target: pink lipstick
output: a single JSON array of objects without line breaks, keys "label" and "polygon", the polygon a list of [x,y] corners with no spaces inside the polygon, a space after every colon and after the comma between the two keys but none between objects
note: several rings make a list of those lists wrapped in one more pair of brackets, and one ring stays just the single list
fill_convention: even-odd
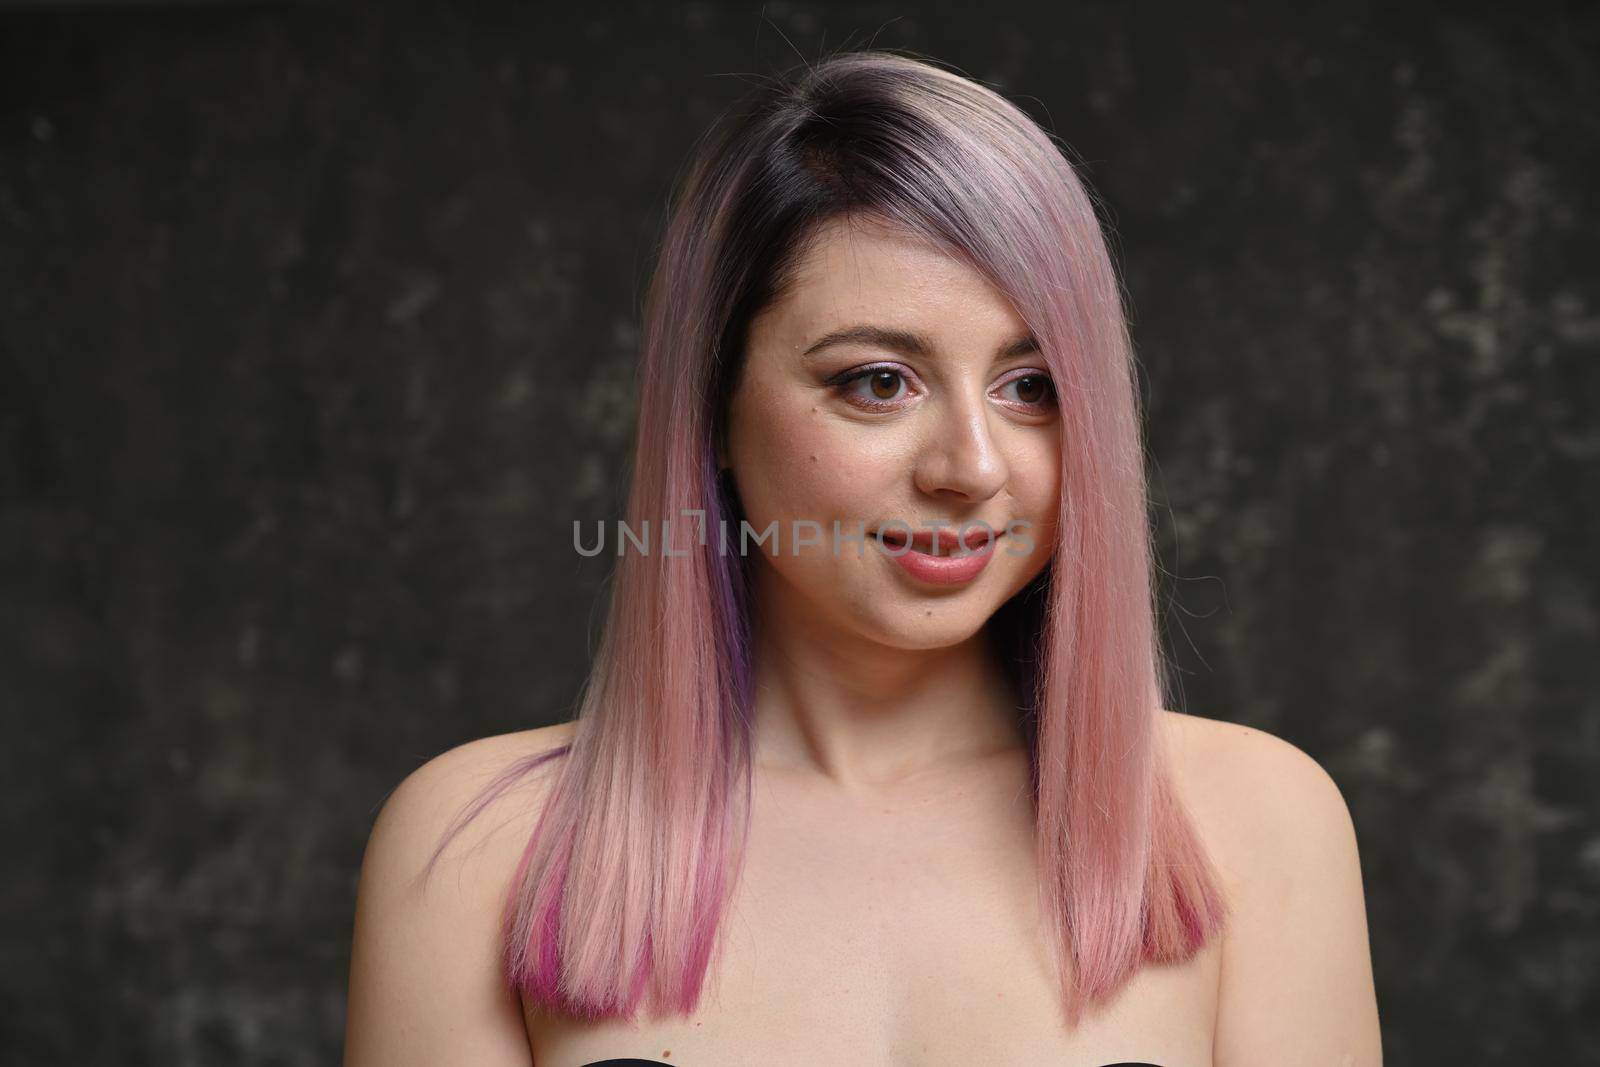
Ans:
[{"label": "pink lipstick", "polygon": [[[964,541],[967,552],[963,554],[935,555],[933,530],[914,533],[908,550],[903,531],[885,530],[878,535],[885,549],[885,554],[914,578],[935,585],[954,585],[972,580],[984,569],[993,553],[996,537],[990,531],[979,528],[968,531]],[[939,547],[949,546],[956,552],[957,535],[955,530],[940,530]]]}]

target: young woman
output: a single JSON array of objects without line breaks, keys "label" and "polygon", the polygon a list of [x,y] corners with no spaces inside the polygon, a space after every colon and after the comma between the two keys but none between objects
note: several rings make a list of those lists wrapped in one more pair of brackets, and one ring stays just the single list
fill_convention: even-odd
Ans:
[{"label": "young woman", "polygon": [[679,191],[645,309],[637,445],[609,616],[576,721],[465,744],[415,770],[382,807],[362,865],[353,947],[346,1064],[572,1067],[626,1059],[700,1067],[759,1064],[1378,1065],[1381,1055],[1356,845],[1349,814],[1330,778],[1300,750],[1259,731],[1165,710],[1134,366],[1116,276],[1089,197],[1053,139],[1002,97],[933,63],[880,51],[845,53],[754,93],[712,129]]}]

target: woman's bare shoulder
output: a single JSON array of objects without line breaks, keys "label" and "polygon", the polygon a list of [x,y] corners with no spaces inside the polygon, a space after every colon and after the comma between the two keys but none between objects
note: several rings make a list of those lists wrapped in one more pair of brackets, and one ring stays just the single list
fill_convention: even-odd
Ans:
[{"label": "woman's bare shoulder", "polygon": [[560,748],[572,738],[574,722],[466,741],[432,758],[407,774],[384,801],[367,840],[357,892],[346,1030],[346,1065],[471,1062],[489,1067],[527,1067],[527,1041],[518,1001],[501,975],[499,918],[515,867],[531,836],[558,759],[522,776],[501,778],[535,755]]},{"label": "woman's bare shoulder", "polygon": [[1184,712],[1162,712],[1175,782],[1199,834],[1230,885],[1241,883],[1256,886],[1284,875],[1289,864],[1311,846],[1334,850],[1354,846],[1355,832],[1344,797],[1328,771],[1299,747],[1265,730]]},{"label": "woman's bare shoulder", "polygon": [[1224,884],[1231,910],[1223,936],[1223,980],[1219,988],[1216,1054],[1218,1062],[1301,1062],[1306,1049],[1316,1049],[1326,1062],[1375,1067],[1382,1061],[1357,841],[1347,805],[1332,777],[1307,753],[1263,730],[1169,711],[1162,716],[1177,789]]},{"label": "woman's bare shoulder", "polygon": [[1352,831],[1347,805],[1335,781],[1317,761],[1292,743],[1258,728],[1165,710],[1162,716],[1178,792],[1205,835],[1216,848],[1230,853],[1244,847],[1243,861],[1259,857],[1262,845],[1289,844],[1309,837],[1341,843]]},{"label": "woman's bare shoulder", "polygon": [[416,809],[433,810],[474,797],[491,779],[529,757],[556,749],[569,743],[577,726],[577,722],[564,722],[551,725],[484,737],[459,744],[431,758],[409,773],[395,789],[388,801],[393,802],[398,798],[405,814],[417,814]]},{"label": "woman's bare shoulder", "polygon": [[484,793],[496,778],[532,756],[569,744],[577,723],[563,723],[485,737],[461,743],[429,759],[405,776],[385,801],[374,829],[416,845],[403,851],[432,856],[421,848],[453,827],[470,805],[483,801],[482,813],[465,824],[440,859],[463,857],[505,837],[525,841],[538,807],[535,801],[551,777],[549,770],[537,770],[512,783],[497,796]]}]

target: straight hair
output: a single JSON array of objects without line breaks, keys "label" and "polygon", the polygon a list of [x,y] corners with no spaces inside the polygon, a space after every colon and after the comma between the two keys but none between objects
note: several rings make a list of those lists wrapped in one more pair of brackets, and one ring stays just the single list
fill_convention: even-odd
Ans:
[{"label": "straight hair", "polygon": [[1060,396],[1062,494],[1053,558],[1037,578],[987,623],[1021,695],[1019,722],[1028,745],[1040,906],[1068,1020],[1113,996],[1144,964],[1186,961],[1221,930],[1227,910],[1216,875],[1177,796],[1158,725],[1170,683],[1157,636],[1154,573],[1136,372],[1118,278],[1090,195],[1055,138],[997,92],[921,57],[868,49],[841,53],[758,86],[705,132],[678,183],[644,305],[637,427],[625,519],[634,529],[670,518],[672,552],[621,554],[615,565],[606,619],[569,743],[516,761],[447,830],[431,859],[484,805],[538,766],[560,757],[546,800],[510,883],[503,916],[505,978],[531,1006],[579,1019],[631,1018],[646,1003],[654,1013],[692,1013],[698,1003],[748,838],[752,775],[752,608],[747,556],[721,550],[716,535],[696,538],[696,522],[738,530],[743,512],[716,459],[752,318],[784,293],[821,222],[840,216],[885,222],[930,240],[992,281],[1031,329]]}]

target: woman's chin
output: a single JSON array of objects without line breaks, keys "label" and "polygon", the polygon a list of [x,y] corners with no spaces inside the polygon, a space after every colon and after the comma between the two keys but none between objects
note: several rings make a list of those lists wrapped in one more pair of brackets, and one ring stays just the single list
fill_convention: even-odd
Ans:
[{"label": "woman's chin", "polygon": [[956,608],[936,605],[907,603],[897,612],[888,605],[863,622],[862,629],[871,635],[872,639],[887,647],[908,651],[924,651],[956,647],[971,639],[982,631],[988,618],[979,616],[968,607]]}]

